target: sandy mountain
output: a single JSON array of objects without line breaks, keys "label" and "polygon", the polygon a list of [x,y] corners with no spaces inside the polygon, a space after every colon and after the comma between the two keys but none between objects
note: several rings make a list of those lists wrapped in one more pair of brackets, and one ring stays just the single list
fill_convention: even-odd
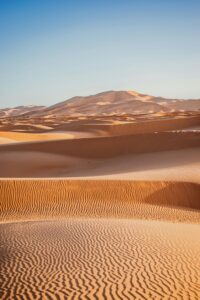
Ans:
[{"label": "sandy mountain", "polygon": [[119,115],[128,114],[144,114],[162,112],[185,111],[195,111],[200,110],[200,99],[196,100],[186,100],[168,99],[161,97],[155,97],[138,93],[134,91],[107,91],[99,94],[83,97],[80,96],[74,97],[49,107],[36,107],[38,106],[19,107],[11,109],[0,110],[0,117],[15,116],[25,114],[28,116],[34,115],[35,116],[52,116],[75,115],[112,115],[121,114]]},{"label": "sandy mountain", "polygon": [[44,106],[29,105],[27,106],[19,106],[12,108],[10,108],[0,109],[0,116],[1,118],[12,117],[24,115],[24,114],[32,112],[37,112],[45,108]]},{"label": "sandy mountain", "polygon": [[125,114],[129,113],[134,114],[143,114],[159,112],[178,111],[184,110],[191,111],[200,110],[200,100],[185,100],[167,99],[160,97],[155,97],[138,93],[134,91],[109,91],[85,97],[74,97],[68,100],[59,103],[44,109],[36,113],[36,115],[80,115],[100,115]]}]

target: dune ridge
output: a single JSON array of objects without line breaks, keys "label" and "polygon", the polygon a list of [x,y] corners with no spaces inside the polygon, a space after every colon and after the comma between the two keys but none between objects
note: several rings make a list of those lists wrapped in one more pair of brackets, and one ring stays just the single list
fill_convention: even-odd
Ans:
[{"label": "dune ridge", "polygon": [[152,119],[140,122],[119,124],[110,125],[104,125],[104,130],[108,129],[108,132],[112,135],[120,135],[139,134],[150,133],[167,131],[176,130],[182,130],[185,128],[189,128],[200,124],[200,115],[196,115],[198,116],[187,117],[173,118],[169,121],[169,119],[164,119],[152,120]]},{"label": "dune ridge", "polygon": [[106,137],[98,137],[67,140],[45,141],[39,141],[14,144],[0,145],[0,153],[11,151],[34,151],[50,153],[56,153],[86,158],[101,158],[118,156],[118,155],[134,153],[157,152],[167,150],[183,149],[189,147],[199,147],[200,145],[199,132],[183,132],[179,133],[163,132],[156,133],[142,134],[138,137],[138,134]]}]

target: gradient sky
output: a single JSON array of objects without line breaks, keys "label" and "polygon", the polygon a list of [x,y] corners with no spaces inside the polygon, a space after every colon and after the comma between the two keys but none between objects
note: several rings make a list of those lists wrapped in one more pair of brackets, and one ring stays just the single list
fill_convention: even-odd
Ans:
[{"label": "gradient sky", "polygon": [[153,95],[180,98],[200,98],[200,0],[195,0],[145,0],[49,0],[0,0],[0,107],[14,106],[28,104],[37,104],[50,105],[76,95],[88,95],[107,90],[135,90]]}]

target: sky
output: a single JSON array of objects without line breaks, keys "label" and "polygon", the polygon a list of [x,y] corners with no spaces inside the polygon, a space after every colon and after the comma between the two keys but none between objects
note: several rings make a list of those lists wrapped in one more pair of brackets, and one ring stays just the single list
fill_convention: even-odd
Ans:
[{"label": "sky", "polygon": [[194,0],[78,0],[0,0],[0,107],[36,104],[45,105],[50,105],[77,95],[89,95],[108,90],[135,90],[142,93],[171,98],[200,98],[200,0]]}]

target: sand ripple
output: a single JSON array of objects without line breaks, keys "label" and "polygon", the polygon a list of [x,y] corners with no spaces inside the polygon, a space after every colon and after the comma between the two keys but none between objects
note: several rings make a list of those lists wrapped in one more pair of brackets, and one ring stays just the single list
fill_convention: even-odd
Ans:
[{"label": "sand ripple", "polygon": [[200,262],[199,258],[200,252],[200,238],[198,225],[165,223],[153,221],[119,220],[69,219],[65,221],[30,222],[11,224],[1,224],[1,254],[0,258],[1,270],[1,289],[0,293],[1,299],[200,299]]},{"label": "sand ripple", "polygon": [[90,217],[133,218],[154,219],[190,222],[199,222],[200,218],[200,205],[199,201],[200,197],[200,185],[194,183],[164,182],[109,180],[75,180],[55,179],[49,180],[35,179],[25,180],[22,179],[18,180],[0,180],[0,198],[2,199],[0,207],[0,220],[5,221],[28,220],[35,220],[72,217]]}]

